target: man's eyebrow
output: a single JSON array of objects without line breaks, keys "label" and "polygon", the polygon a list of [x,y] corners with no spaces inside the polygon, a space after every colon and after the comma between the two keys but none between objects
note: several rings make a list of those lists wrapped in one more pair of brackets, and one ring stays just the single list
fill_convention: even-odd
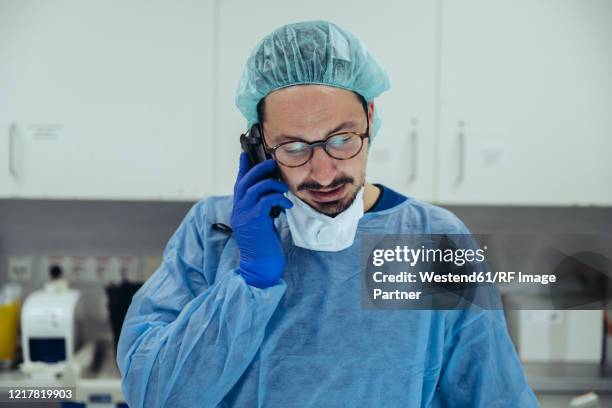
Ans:
[{"label": "man's eyebrow", "polygon": [[[343,129],[350,127],[356,128],[358,125],[354,120],[348,120],[350,121],[345,121],[341,123],[337,126],[327,132],[327,136],[331,135]],[[281,134],[274,139],[280,140],[276,143],[281,143],[287,141],[305,141],[304,137]]]}]

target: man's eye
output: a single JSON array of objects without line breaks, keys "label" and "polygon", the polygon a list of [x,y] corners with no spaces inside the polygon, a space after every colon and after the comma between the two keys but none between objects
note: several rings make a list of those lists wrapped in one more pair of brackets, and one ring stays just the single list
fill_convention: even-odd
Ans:
[{"label": "man's eye", "polygon": [[338,135],[330,138],[327,142],[328,146],[332,147],[333,148],[341,147],[345,145],[351,140],[351,136],[347,135]]},{"label": "man's eye", "polygon": [[284,149],[286,153],[291,154],[299,154],[304,152],[308,149],[308,145],[304,143],[298,142],[294,142],[296,143],[291,143],[284,146],[283,147],[283,151]]}]

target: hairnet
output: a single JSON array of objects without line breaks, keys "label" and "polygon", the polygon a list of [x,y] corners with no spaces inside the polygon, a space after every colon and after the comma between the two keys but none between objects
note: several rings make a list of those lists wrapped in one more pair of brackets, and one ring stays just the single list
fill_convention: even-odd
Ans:
[{"label": "hairnet", "polygon": [[[324,21],[305,21],[286,25],[279,28],[261,40],[248,58],[240,79],[235,100],[237,106],[247,120],[247,128],[258,122],[257,105],[261,99],[274,90],[294,85],[305,84],[319,84],[332,86],[356,92],[369,102],[390,87],[389,80],[386,72],[380,63],[369,51],[363,43],[352,34],[330,22]],[[376,135],[381,123],[375,107],[372,140]]]}]

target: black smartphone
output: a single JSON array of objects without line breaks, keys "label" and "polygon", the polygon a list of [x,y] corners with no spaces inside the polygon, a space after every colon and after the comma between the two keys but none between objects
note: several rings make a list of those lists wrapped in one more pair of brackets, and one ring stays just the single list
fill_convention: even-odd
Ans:
[{"label": "black smartphone", "polygon": [[[243,151],[246,152],[249,158],[251,166],[264,161],[268,159],[272,159],[272,157],[266,150],[263,141],[260,125],[256,122],[251,128],[248,134],[242,134],[240,137],[241,146]],[[270,215],[273,219],[280,215],[282,209],[278,206],[274,206],[270,211]],[[277,168],[270,173],[270,178],[280,180],[280,174]]]}]

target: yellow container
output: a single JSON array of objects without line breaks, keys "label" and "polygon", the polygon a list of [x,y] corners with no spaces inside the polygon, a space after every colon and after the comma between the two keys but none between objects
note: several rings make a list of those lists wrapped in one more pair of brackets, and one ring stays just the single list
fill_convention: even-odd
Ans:
[{"label": "yellow container", "polygon": [[0,304],[0,360],[15,360],[16,356],[17,335],[18,331],[20,311],[20,301],[13,301],[12,303]]}]

